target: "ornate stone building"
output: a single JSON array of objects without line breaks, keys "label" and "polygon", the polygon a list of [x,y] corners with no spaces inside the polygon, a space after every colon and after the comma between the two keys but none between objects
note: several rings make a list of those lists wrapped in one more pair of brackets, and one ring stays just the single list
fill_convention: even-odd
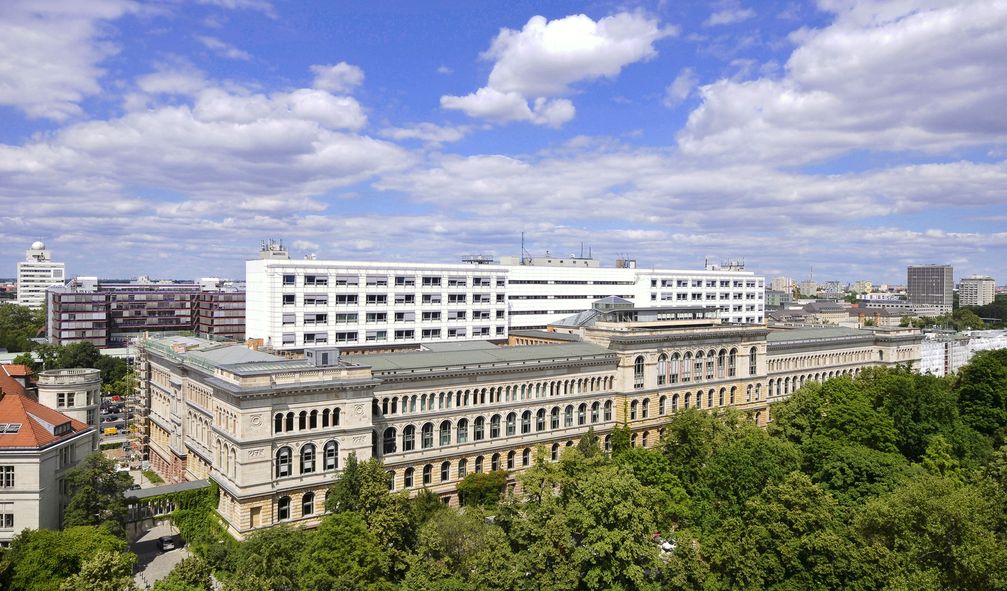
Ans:
[{"label": "ornate stone building", "polygon": [[280,522],[315,523],[324,509],[324,495],[351,452],[361,459],[377,457],[386,465],[391,490],[431,489],[448,502],[457,502],[456,485],[466,474],[501,469],[518,471],[530,465],[539,446],[554,460],[592,427],[605,448],[614,427],[624,423],[631,427],[633,445],[655,446],[670,415],[690,407],[713,410],[732,407],[748,413],[759,425],[769,422],[771,402],[784,398],[804,381],[858,372],[861,368],[918,360],[920,334],[912,332],[876,333],[851,329],[771,330],[761,325],[721,324],[716,310],[701,308],[638,308],[612,297],[543,331],[513,331],[505,347],[479,341],[426,344],[418,351],[340,357],[334,349],[314,349],[306,359],[286,359],[236,346],[188,337],[156,337],[145,340],[138,367],[150,400],[150,456],[154,467],[171,481],[211,478],[221,486],[218,510],[236,536]]}]

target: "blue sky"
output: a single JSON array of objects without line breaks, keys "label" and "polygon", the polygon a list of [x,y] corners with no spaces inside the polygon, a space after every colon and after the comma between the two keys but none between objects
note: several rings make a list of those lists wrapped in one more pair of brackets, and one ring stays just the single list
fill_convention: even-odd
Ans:
[{"label": "blue sky", "polygon": [[980,272],[1002,279],[1007,217],[1007,86],[1007,5],[996,1],[643,2],[271,2],[267,0],[134,1],[8,0],[0,9],[0,270],[9,276],[30,242],[43,238],[72,275],[186,277],[239,276],[262,238],[282,238],[296,257],[453,261],[465,254],[517,255],[521,232],[532,253],[576,251],[583,242],[608,265],[619,255],[635,256],[645,266],[699,269],[705,260],[744,259],[751,271],[804,279],[813,265],[816,278],[903,283],[907,263],[952,263],[958,277]]}]

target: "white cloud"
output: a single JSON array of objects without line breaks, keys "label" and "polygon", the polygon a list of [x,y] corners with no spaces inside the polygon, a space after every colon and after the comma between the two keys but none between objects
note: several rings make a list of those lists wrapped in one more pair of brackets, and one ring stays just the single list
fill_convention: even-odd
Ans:
[{"label": "white cloud", "polygon": [[698,82],[698,78],[692,68],[683,68],[673,81],[673,82],[666,87],[665,94],[662,103],[669,108],[673,108],[685,101],[695,88]]},{"label": "white cloud", "polygon": [[259,11],[272,18],[276,16],[272,3],[267,0],[195,0],[199,4],[208,5],[226,9],[234,10],[245,9]]},{"label": "white cloud", "polygon": [[364,81],[364,72],[360,67],[343,62],[333,65],[311,65],[310,70],[315,74],[314,87],[323,90],[336,93],[349,93]]},{"label": "white cloud", "polygon": [[145,93],[152,95],[164,94],[179,95],[193,95],[210,85],[203,73],[197,69],[189,67],[190,68],[167,68],[141,76],[137,80],[137,87]]},{"label": "white cloud", "polygon": [[755,12],[750,9],[745,9],[737,8],[718,11],[712,14],[704,23],[705,26],[717,26],[734,24],[745,21],[755,16]]},{"label": "white cloud", "polygon": [[549,21],[543,16],[532,17],[520,31],[503,28],[482,57],[495,62],[486,85],[467,96],[441,96],[441,106],[446,109],[461,110],[470,116],[490,119],[497,122],[524,121],[557,127],[573,118],[575,110],[570,100],[554,98],[570,93],[575,83],[602,78],[615,78],[626,65],[653,58],[656,54],[654,42],[675,32],[670,28],[661,28],[658,22],[641,14],[624,12],[595,21],[582,14]]},{"label": "white cloud", "polygon": [[5,0],[0,8],[0,88],[0,104],[13,106],[32,118],[45,118],[58,121],[83,114],[79,104],[87,97],[101,92],[100,78],[105,74],[98,64],[119,50],[110,40],[111,31],[106,24],[138,9],[138,5],[129,0],[97,0],[84,3],[74,0],[40,2],[33,0]]},{"label": "white cloud", "polygon": [[231,45],[215,37],[207,36],[198,36],[197,39],[206,47],[222,57],[229,59],[234,59],[247,61],[251,59],[250,54]]},{"label": "white cloud", "polygon": [[1007,78],[1007,4],[994,0],[975,0],[951,6],[944,2],[835,2],[822,3],[823,7],[837,12],[833,23],[821,29],[802,29],[790,36],[797,46],[787,62],[783,78],[761,78],[745,82],[724,80],[701,87],[702,104],[693,112],[678,138],[682,150],[696,156],[753,159],[789,163],[820,160],[854,149],[915,150],[935,153],[965,146],[1007,141],[1007,122],[999,115],[1000,105],[1007,104],[1007,86],[990,82]]},{"label": "white cloud", "polygon": [[437,145],[459,141],[472,129],[468,126],[440,126],[425,122],[403,127],[392,127],[383,129],[378,133],[383,137],[399,141],[415,139],[433,145]]},{"label": "white cloud", "polygon": [[453,73],[453,69],[445,65],[440,65],[436,70],[437,73],[443,75],[449,75]]}]

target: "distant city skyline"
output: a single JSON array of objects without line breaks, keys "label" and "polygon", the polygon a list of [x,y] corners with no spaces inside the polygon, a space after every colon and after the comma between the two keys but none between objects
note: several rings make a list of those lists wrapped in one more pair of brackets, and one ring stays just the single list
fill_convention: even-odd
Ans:
[{"label": "distant city skyline", "polygon": [[453,262],[468,254],[519,255],[521,234],[533,254],[577,252],[583,242],[605,266],[624,255],[647,267],[699,269],[705,260],[745,259],[747,269],[765,277],[832,280],[903,284],[909,264],[951,264],[958,279],[978,274],[1004,281],[1003,254],[1007,246],[1007,127],[999,108],[1007,99],[1007,6],[991,1],[934,2],[729,0],[708,4],[626,1],[468,3],[441,1],[413,5],[381,0],[362,3],[199,0],[190,4],[125,0],[28,2],[11,0],[0,14],[0,52],[9,57],[0,77],[0,275],[11,276],[29,244],[42,239],[71,276],[187,278],[214,276],[242,279],[245,259],[255,258],[259,239],[282,238],[296,259],[310,252],[322,259]]}]

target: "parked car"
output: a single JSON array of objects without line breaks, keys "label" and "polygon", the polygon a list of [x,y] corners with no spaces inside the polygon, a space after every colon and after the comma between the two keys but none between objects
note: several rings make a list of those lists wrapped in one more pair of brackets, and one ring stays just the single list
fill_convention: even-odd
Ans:
[{"label": "parked car", "polygon": [[107,427],[103,429],[103,435],[109,436],[113,436],[118,434],[119,431],[117,427],[111,426],[113,427]]},{"label": "parked car", "polygon": [[158,548],[163,552],[175,549],[177,546],[173,537],[171,536],[162,536],[158,538],[157,543]]},{"label": "parked car", "polygon": [[135,490],[141,490],[141,486],[138,484],[135,483],[129,487],[128,490],[132,491]]}]

